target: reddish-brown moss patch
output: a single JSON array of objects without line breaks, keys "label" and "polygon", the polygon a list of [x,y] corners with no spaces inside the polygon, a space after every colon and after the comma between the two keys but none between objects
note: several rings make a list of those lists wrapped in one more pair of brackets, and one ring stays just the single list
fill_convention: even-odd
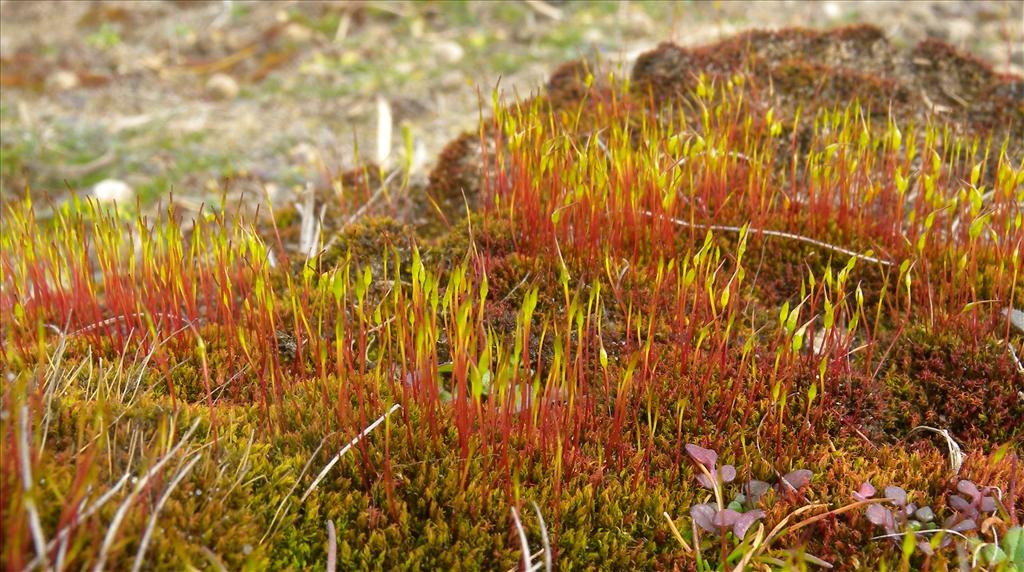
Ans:
[{"label": "reddish-brown moss patch", "polygon": [[885,379],[891,391],[888,413],[891,435],[903,438],[914,426],[925,425],[947,429],[955,436],[968,442],[1002,443],[1020,438],[1023,427],[1019,421],[1024,418],[1024,402],[1019,393],[1024,386],[1024,376],[1015,367],[1005,348],[990,339],[973,337],[964,332],[927,329],[919,326],[910,329],[897,341],[891,353]]}]

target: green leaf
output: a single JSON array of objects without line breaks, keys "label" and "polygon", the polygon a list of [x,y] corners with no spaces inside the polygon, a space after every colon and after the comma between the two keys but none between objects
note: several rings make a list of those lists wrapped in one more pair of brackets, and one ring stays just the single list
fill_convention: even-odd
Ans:
[{"label": "green leaf", "polygon": [[1024,527],[1016,526],[1009,529],[1004,535],[1002,542],[1002,549],[1007,555],[1010,561],[1020,566],[1024,566]]},{"label": "green leaf", "polygon": [[1008,558],[1007,553],[998,546],[990,543],[982,546],[979,551],[980,560],[990,565],[1000,564],[1008,562]]}]

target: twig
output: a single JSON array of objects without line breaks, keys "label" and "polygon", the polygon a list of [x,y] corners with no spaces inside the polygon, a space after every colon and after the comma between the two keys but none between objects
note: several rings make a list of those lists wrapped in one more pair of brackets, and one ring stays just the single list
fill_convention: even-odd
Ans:
[{"label": "twig", "polygon": [[335,464],[353,447],[379,425],[385,421],[392,413],[402,406],[396,403],[384,414],[357,435],[344,447],[340,450],[322,470],[300,499],[300,503],[305,501],[306,499],[319,484]]},{"label": "twig", "polygon": [[[893,266],[892,262],[856,252],[851,250],[815,239],[797,234],[767,229],[748,227],[747,233],[758,233],[775,237],[799,241],[873,263],[889,266]],[[675,224],[683,227],[714,231],[740,233],[744,231],[741,227],[696,223],[691,223],[687,221],[663,215],[657,215],[647,210],[639,210],[641,214],[652,218],[663,217]]]},{"label": "twig", "polygon": [[[69,334],[73,336],[82,334],[121,321],[148,316],[146,313],[138,312],[137,313],[127,314],[112,317],[83,327]],[[176,320],[180,323],[191,325],[193,323],[186,318],[167,314],[156,313],[151,316],[160,319],[166,318]]]},{"label": "twig", "polygon": [[970,540],[966,536],[959,532],[949,529],[923,529],[921,530],[904,532],[881,535],[872,537],[872,540],[876,540],[903,536],[909,533],[918,534],[932,534],[940,532],[954,534],[966,540]]}]

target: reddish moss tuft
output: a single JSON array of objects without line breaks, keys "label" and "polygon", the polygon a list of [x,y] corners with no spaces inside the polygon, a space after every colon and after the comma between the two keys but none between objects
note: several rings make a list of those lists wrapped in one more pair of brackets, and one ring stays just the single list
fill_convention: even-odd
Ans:
[{"label": "reddish moss tuft", "polygon": [[[914,426],[927,425],[947,429],[955,436],[968,442],[1000,443],[1020,438],[1023,429],[1019,421],[1024,418],[1024,403],[1019,394],[1019,388],[1024,387],[1024,377],[1013,364],[1004,347],[986,339],[976,339],[959,331],[934,331],[918,326],[905,333],[897,342],[891,353],[886,380],[892,393],[889,402],[890,431],[894,437],[904,437]],[[1003,379],[1005,383],[992,383]]]}]

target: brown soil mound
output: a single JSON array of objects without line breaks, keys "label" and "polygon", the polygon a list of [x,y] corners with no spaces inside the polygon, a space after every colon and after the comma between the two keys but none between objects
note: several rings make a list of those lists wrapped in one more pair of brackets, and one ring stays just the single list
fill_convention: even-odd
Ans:
[{"label": "brown soil mound", "polygon": [[[639,57],[632,70],[632,92],[647,99],[654,112],[668,105],[693,103],[694,92],[702,74],[709,81],[724,82],[741,73],[745,79],[743,87],[763,108],[774,108],[776,117],[787,123],[799,111],[802,117],[812,117],[819,111],[859,102],[873,121],[885,123],[890,116],[902,128],[912,124],[920,126],[930,120],[944,122],[962,134],[1008,142],[1007,153],[1018,160],[1024,159],[1024,80],[1017,76],[995,73],[989,64],[937,40],[924,40],[908,51],[895,48],[877,27],[860,25],[823,32],[801,29],[748,32],[718,43],[692,49],[667,42]],[[462,209],[461,192],[465,192],[471,206],[476,203],[482,162],[478,137],[468,132],[447,146],[430,178],[432,194],[456,196]],[[571,109],[590,91],[584,82],[594,66],[575,60],[558,68],[548,81],[546,98],[555,109]]]}]

